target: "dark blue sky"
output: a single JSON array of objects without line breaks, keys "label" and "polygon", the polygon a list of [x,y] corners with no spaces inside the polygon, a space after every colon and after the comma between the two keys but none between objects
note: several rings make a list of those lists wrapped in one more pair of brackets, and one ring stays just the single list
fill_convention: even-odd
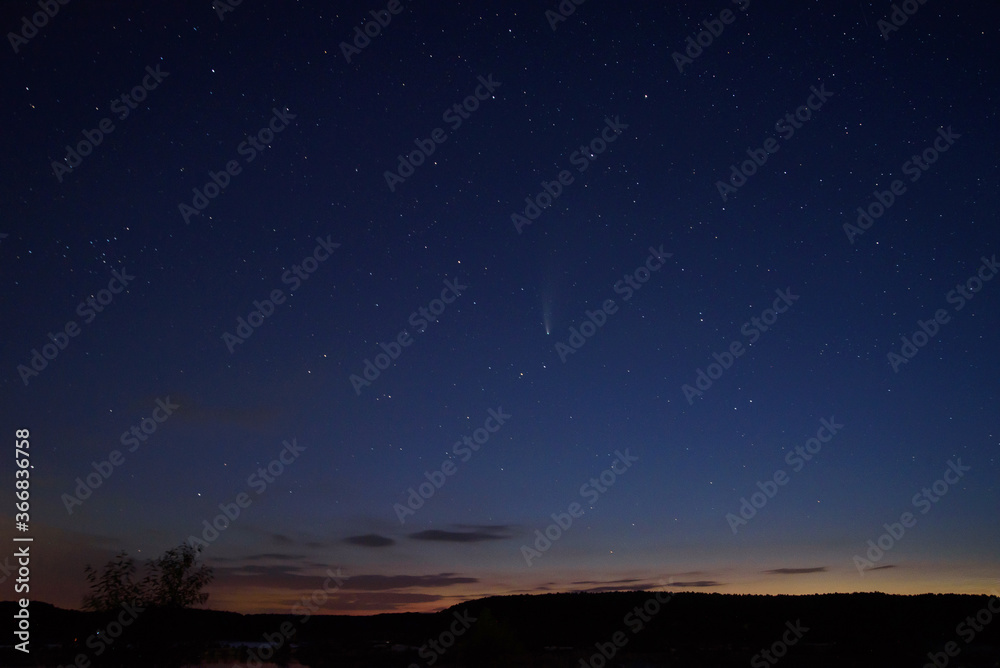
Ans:
[{"label": "dark blue sky", "polygon": [[997,7],[927,3],[891,31],[892,3],[683,3],[666,7],[592,1],[550,26],[556,3],[380,4],[244,3],[220,15],[211,3],[64,5],[36,31],[24,26],[39,5],[8,2],[0,13],[7,38],[0,256],[4,319],[0,392],[4,430],[31,429],[31,528],[37,557],[37,599],[76,608],[85,589],[83,568],[124,549],[141,560],[197,536],[216,575],[210,606],[241,611],[285,611],[338,567],[347,580],[325,612],[427,611],[485,594],[667,586],[724,592],[986,592],[996,584],[998,533],[997,253]]}]

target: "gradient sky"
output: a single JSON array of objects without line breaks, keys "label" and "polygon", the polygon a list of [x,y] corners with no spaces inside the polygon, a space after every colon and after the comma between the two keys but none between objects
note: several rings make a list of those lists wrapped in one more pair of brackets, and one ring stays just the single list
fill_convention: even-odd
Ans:
[{"label": "gradient sky", "polygon": [[[584,3],[557,22],[552,3],[389,3],[397,12],[364,49],[343,49],[387,4],[245,2],[223,13],[201,0],[162,6],[73,3],[5,47],[0,234],[2,430],[31,429],[32,599],[79,608],[86,564],[104,564],[118,549],[144,560],[197,535],[225,508],[244,508],[203,551],[216,576],[208,606],[241,612],[286,611],[339,568],[344,582],[323,612],[431,611],[490,594],[661,587],[735,593],[891,592],[989,593],[1000,565],[999,281],[976,282],[997,272],[998,11],[995,4],[927,2],[895,30],[892,3]],[[906,516],[915,520],[860,572],[854,559]],[[18,33],[38,5],[4,2],[0,27]],[[68,500],[95,465],[112,473],[85,499]],[[529,222],[513,217],[545,189],[558,195]],[[398,179],[400,156],[434,144],[433,155]],[[428,479],[443,482],[412,514],[400,510]],[[50,333],[66,347],[33,374]],[[568,524],[546,550],[536,534],[556,522]],[[87,139],[102,139],[78,164],[67,148]],[[859,206],[877,212],[893,201],[866,229],[855,229]],[[224,191],[199,203],[211,171]],[[18,535],[10,507],[0,520],[5,536]]]}]

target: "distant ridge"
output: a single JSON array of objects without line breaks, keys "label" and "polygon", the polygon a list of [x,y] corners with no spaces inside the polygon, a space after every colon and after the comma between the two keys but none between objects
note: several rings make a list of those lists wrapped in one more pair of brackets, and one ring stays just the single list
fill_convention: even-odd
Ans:
[{"label": "distant ridge", "polygon": [[[707,593],[626,591],[493,596],[462,603],[436,613],[394,613],[369,616],[316,615],[304,622],[296,615],[244,614],[213,610],[147,611],[120,636],[119,653],[146,642],[202,654],[221,643],[261,643],[267,633],[273,641],[281,628],[294,629],[281,651],[314,668],[330,665],[427,665],[431,655],[436,666],[461,665],[597,665],[594,655],[610,654],[614,662],[646,661],[646,665],[696,666],[710,659],[721,665],[772,665],[759,654],[773,648],[782,653],[781,666],[922,666],[948,647],[960,653],[947,665],[994,668],[1000,664],[1000,621],[998,599],[984,595],[927,594],[906,596],[872,593],[765,596]],[[37,601],[31,604],[32,659],[68,665],[82,652],[101,664],[86,640],[108,623],[108,615],[55,608]],[[26,661],[5,641],[0,658],[2,665],[40,665]],[[0,614],[10,620],[17,604],[0,601]],[[237,647],[226,660],[243,660],[247,649]]]}]

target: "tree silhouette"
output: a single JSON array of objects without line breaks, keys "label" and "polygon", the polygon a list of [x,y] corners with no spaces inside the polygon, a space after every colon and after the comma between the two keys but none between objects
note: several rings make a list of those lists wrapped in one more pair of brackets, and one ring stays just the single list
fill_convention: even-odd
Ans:
[{"label": "tree silhouette", "polygon": [[165,552],[162,556],[146,561],[147,574],[141,582],[135,582],[136,567],[134,559],[124,551],[120,552],[100,570],[86,564],[84,571],[92,593],[84,596],[83,605],[85,609],[106,612],[116,610],[126,603],[155,608],[179,609],[207,602],[208,594],[201,591],[213,578],[212,568],[204,565],[195,568],[195,563],[200,551],[186,543]]},{"label": "tree silhouette", "polygon": [[194,570],[196,560],[200,551],[187,543],[169,550],[160,557],[148,562],[149,571],[143,585],[146,604],[151,607],[184,608],[197,604],[204,604],[208,598],[208,594],[201,591],[213,578],[212,569],[204,564]]},{"label": "tree silhouette", "polygon": [[133,580],[136,568],[134,560],[123,550],[106,564],[101,572],[89,565],[85,565],[86,578],[92,591],[83,598],[83,608],[101,612],[113,611],[126,603],[133,603],[141,600],[141,586]]}]

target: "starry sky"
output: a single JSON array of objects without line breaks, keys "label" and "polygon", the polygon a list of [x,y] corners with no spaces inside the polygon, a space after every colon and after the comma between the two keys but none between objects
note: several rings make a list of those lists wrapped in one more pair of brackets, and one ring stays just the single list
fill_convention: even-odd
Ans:
[{"label": "starry sky", "polygon": [[[0,519],[5,536],[33,536],[32,598],[77,609],[86,590],[83,565],[105,563],[120,549],[141,560],[193,540],[215,572],[209,607],[243,612],[285,612],[339,572],[339,587],[319,612],[349,614],[434,610],[488,594],[663,588],[730,593],[990,592],[999,567],[998,273],[998,8],[990,2],[917,4],[893,18],[893,3],[634,2],[338,3],[68,3],[50,18],[32,1],[2,7],[4,107],[0,231],[2,430],[30,430],[30,530],[19,532],[10,506]],[[3,483],[12,495],[17,467],[7,451]],[[15,598],[5,561],[3,598]]]}]

